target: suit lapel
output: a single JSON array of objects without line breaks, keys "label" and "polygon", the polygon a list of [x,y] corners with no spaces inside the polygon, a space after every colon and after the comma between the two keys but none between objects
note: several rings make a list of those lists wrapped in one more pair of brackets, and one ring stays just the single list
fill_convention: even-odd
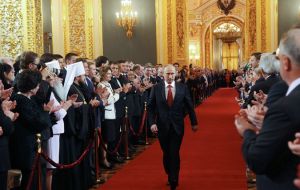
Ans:
[{"label": "suit lapel", "polygon": [[166,98],[165,85],[165,84],[163,81],[160,86],[160,89],[162,97],[165,102],[167,101]]},{"label": "suit lapel", "polygon": [[[178,93],[180,92],[180,87],[175,81],[175,92],[174,101],[173,102],[175,102],[177,97],[178,97]],[[173,104],[174,104],[175,103],[173,103]]]}]

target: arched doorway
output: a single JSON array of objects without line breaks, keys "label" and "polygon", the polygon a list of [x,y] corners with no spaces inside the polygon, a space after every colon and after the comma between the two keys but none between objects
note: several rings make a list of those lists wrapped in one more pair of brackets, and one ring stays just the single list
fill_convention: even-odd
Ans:
[{"label": "arched doorway", "polygon": [[244,26],[244,22],[234,17],[222,17],[217,19],[211,23],[210,27],[207,28],[205,36],[205,59],[206,67],[211,68],[218,70],[228,69],[229,70],[237,70],[239,63],[243,60],[244,50],[244,31],[243,33]]}]

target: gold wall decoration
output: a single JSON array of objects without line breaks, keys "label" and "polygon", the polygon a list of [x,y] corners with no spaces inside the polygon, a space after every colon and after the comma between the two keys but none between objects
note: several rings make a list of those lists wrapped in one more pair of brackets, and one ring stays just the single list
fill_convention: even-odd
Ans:
[{"label": "gold wall decoration", "polygon": [[72,52],[77,53],[81,57],[92,59],[96,56],[103,55],[102,23],[102,2],[98,0],[52,0],[52,18],[52,22],[53,40],[53,45],[54,53],[58,53],[64,55],[67,53]]},{"label": "gold wall decoration", "polygon": [[24,26],[26,26],[26,30],[25,37],[26,40],[25,45],[26,50],[29,50],[38,53],[39,55],[43,54],[44,51],[43,46],[43,30],[42,15],[41,4],[41,0],[27,0],[26,9],[26,13],[24,16],[26,15],[24,23]]},{"label": "gold wall decoration", "polygon": [[[201,63],[206,63],[206,53],[205,48],[206,34],[207,28],[209,28],[213,22],[214,22],[220,18],[224,18],[225,17],[223,13],[221,12],[216,4],[216,0],[208,0],[202,1],[192,0],[190,1],[195,1],[188,4],[193,5],[198,5],[198,7],[189,6],[188,15],[189,13],[188,22],[189,26],[194,26],[192,25],[198,24],[199,26],[199,33],[193,36],[192,37],[191,32],[189,32],[189,42],[196,39],[200,41],[200,51],[201,49],[200,55],[204,55],[200,57]],[[236,4],[234,8],[231,11],[230,17],[235,18],[240,21],[244,22],[246,17],[246,0],[236,0]],[[243,25],[242,28],[246,28]],[[213,60],[211,56],[210,60]],[[191,31],[191,28],[188,30]]]},{"label": "gold wall decoration", "polygon": [[262,52],[266,52],[267,50],[267,35],[266,28],[267,30],[266,21],[266,0],[261,0],[261,50]]},{"label": "gold wall decoration", "polygon": [[173,35],[172,32],[173,34],[172,27],[172,0],[167,0],[167,42],[168,46],[167,44],[168,54],[168,63],[172,63],[173,61],[173,38],[172,40]]},{"label": "gold wall decoration", "polygon": [[85,5],[84,0],[69,0],[68,5],[68,6],[69,11],[68,12],[69,28],[67,29],[69,34],[69,48],[71,52],[75,52],[79,54],[80,57],[86,57],[86,51],[85,53],[86,47],[86,41],[85,34],[86,36],[85,29]]},{"label": "gold wall decoration", "polygon": [[177,0],[176,5],[176,13],[177,33],[177,42],[180,49],[183,49],[184,45],[184,8],[183,1],[181,0]]},{"label": "gold wall decoration", "polygon": [[192,23],[194,24],[190,24],[189,27],[189,34],[190,38],[194,38],[199,37],[200,33],[200,28],[202,27],[198,24]]},{"label": "gold wall decoration", "polygon": [[[214,65],[213,61],[215,56],[213,50],[213,41],[214,37],[212,32],[219,26],[224,23],[230,23],[240,28],[241,32],[239,33],[240,35],[240,39],[241,37],[243,42],[244,38],[244,27],[244,22],[241,20],[232,16],[223,16],[213,21],[208,28],[205,34],[205,39],[204,37],[205,43],[205,61],[204,59],[205,67],[208,68],[212,68],[216,69],[217,68],[216,65]],[[241,50],[243,52],[245,51],[243,47]]]},{"label": "gold wall decoration", "polygon": [[13,57],[13,58],[18,54],[22,52],[23,48],[23,40],[24,36],[23,31],[23,25],[22,4],[22,0],[5,0],[7,1],[2,1],[0,5],[0,27],[1,25],[0,32],[0,55],[4,56]]},{"label": "gold wall decoration", "polygon": [[186,1],[184,0],[176,0],[176,6],[175,10],[176,16],[176,48],[175,50],[176,54],[175,61],[181,64],[181,65],[185,65],[188,64],[188,60],[189,60],[187,56],[188,54],[188,45],[186,45],[188,42],[187,35],[188,37],[187,30],[187,16]]},{"label": "gold wall decoration", "polygon": [[0,45],[1,43],[0,51],[1,55],[6,56],[14,57],[18,54],[25,50],[30,50],[41,54],[44,52],[43,47],[43,28],[42,19],[41,0],[7,0],[1,2],[0,9],[0,23],[1,27],[0,38]]},{"label": "gold wall decoration", "polygon": [[182,65],[188,64],[188,37],[187,10],[186,5],[187,1],[183,0],[165,0],[167,1],[160,0],[156,0],[156,28],[157,40],[156,38],[157,44],[157,62],[164,64],[177,62]]},{"label": "gold wall decoration", "polygon": [[44,45],[43,40],[44,42],[43,33],[43,29],[42,12],[42,0],[35,0],[35,25],[35,42],[36,52],[40,55],[44,53]]},{"label": "gold wall decoration", "polygon": [[256,29],[256,1],[251,0],[247,0],[247,14],[246,19],[247,23],[246,25],[246,29],[248,33],[248,42],[246,42],[246,47],[248,47],[248,52],[247,50],[246,56],[249,57],[249,55],[257,50],[257,46]]},{"label": "gold wall decoration", "polygon": [[211,34],[210,34],[211,32],[210,27],[209,27],[206,32],[205,35],[205,60],[203,64],[204,69],[205,68],[209,68],[210,66],[210,65],[211,59],[210,61],[211,53],[211,37],[210,39]]},{"label": "gold wall decoration", "polygon": [[95,57],[93,55],[93,20],[92,18],[88,18],[87,23],[86,38],[87,38],[86,42],[87,40],[87,57],[91,58]]},{"label": "gold wall decoration", "polygon": [[93,5],[91,1],[87,0],[85,0],[85,22],[86,40],[86,55],[88,58],[92,58],[94,57],[93,44],[94,39],[93,28],[94,27],[93,22]]}]

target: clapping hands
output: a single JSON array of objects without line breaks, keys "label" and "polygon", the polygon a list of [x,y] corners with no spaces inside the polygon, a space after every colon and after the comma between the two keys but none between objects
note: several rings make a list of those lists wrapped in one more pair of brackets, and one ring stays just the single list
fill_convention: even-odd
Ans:
[{"label": "clapping hands", "polygon": [[78,97],[78,94],[72,94],[72,95],[68,97],[68,102],[70,100],[71,101],[74,108],[76,108],[80,107],[83,103],[84,102],[76,102]]},{"label": "clapping hands", "polygon": [[17,104],[16,105],[16,101],[10,101],[9,98],[7,98],[2,102],[1,106],[3,111],[5,115],[11,119],[13,121],[14,121],[18,118],[19,114],[20,113],[15,113],[10,110],[16,109],[15,108]]},{"label": "clapping hands", "polygon": [[50,113],[53,113],[59,110],[60,108],[61,110],[61,105],[55,106],[54,104],[54,100],[50,100],[48,103],[43,105],[44,112],[45,111],[46,111]]},{"label": "clapping hands", "polygon": [[252,101],[252,103],[256,105],[261,104],[265,104],[267,99],[267,95],[265,94],[263,94],[265,93],[261,90],[260,89],[258,93],[254,92],[254,97],[256,100],[257,101]]},{"label": "clapping hands", "polygon": [[245,111],[247,114],[247,119],[255,126],[259,129],[261,129],[263,123],[264,117],[267,111],[267,107],[266,107],[261,104],[257,104],[259,105],[254,105],[251,107],[249,106]]}]

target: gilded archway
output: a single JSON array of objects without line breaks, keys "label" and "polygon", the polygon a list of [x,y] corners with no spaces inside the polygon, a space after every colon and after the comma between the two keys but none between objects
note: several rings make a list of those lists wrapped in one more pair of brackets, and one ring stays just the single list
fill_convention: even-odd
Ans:
[{"label": "gilded archway", "polygon": [[223,23],[231,23],[237,26],[241,29],[241,41],[240,48],[242,51],[242,53],[240,59],[241,61],[244,54],[245,56],[245,49],[243,48],[245,45],[245,39],[244,24],[243,20],[240,19],[232,16],[223,16],[225,17],[220,17],[212,21],[210,25],[209,24],[206,30],[203,42],[204,42],[204,55],[205,53],[204,67],[215,69],[217,69],[217,67],[214,63],[213,61],[215,60],[214,58],[213,43],[213,32],[215,28]]}]

